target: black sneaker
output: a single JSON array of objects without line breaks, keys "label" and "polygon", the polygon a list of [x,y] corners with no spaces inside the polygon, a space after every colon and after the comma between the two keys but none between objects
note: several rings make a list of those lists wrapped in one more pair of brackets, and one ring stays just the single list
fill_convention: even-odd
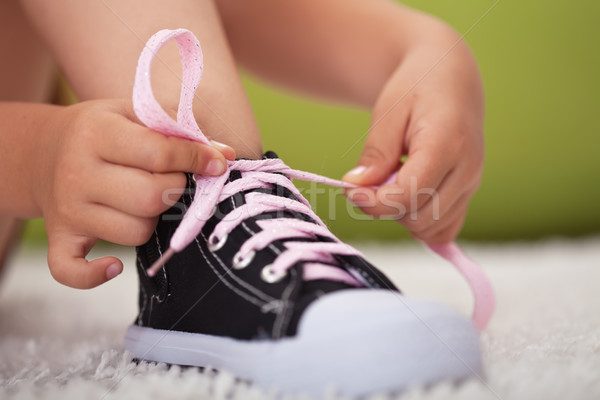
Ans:
[{"label": "black sneaker", "polygon": [[[363,395],[379,391],[400,391],[413,384],[430,384],[443,380],[459,380],[481,373],[482,369],[477,330],[471,321],[443,305],[404,297],[389,279],[361,256],[359,252],[335,238],[313,212],[290,180],[272,165],[285,165],[270,151],[263,160],[235,162],[231,165],[223,191],[214,210],[190,245],[172,257],[151,279],[146,270],[164,254],[184,214],[191,205],[197,182],[189,175],[188,190],[174,207],[162,215],[154,234],[146,244],[137,248],[137,267],[140,279],[139,315],[126,334],[125,345],[138,359],[190,366],[208,366],[229,371],[260,386],[318,395],[333,384],[345,395]],[[199,189],[205,183],[198,177]]]}]

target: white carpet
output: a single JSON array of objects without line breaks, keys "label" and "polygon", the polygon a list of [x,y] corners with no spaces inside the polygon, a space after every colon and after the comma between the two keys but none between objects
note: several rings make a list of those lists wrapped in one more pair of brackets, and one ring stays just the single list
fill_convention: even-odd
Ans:
[{"label": "white carpet", "polygon": [[[185,399],[271,399],[275,395],[238,383],[227,373],[202,372],[151,365],[130,363],[131,355],[121,349],[122,335],[136,314],[137,285],[131,252],[123,253],[128,265],[125,273],[114,281],[92,291],[79,291],[60,286],[52,280],[47,270],[43,252],[21,249],[14,259],[0,286],[0,399],[24,399],[35,398],[62,399],[180,398]],[[574,241],[556,240],[534,243],[467,246],[467,251],[484,266],[496,288],[498,304],[497,312],[482,340],[488,379],[484,382],[472,380],[459,387],[443,384],[427,390],[415,389],[404,394],[401,399],[600,399],[600,237]],[[445,302],[465,313],[470,310],[470,297],[466,286],[451,268],[418,246],[381,246],[357,245],[400,286],[406,294]],[[325,395],[327,399],[337,398],[333,392]],[[303,398],[289,395],[287,399]]]}]

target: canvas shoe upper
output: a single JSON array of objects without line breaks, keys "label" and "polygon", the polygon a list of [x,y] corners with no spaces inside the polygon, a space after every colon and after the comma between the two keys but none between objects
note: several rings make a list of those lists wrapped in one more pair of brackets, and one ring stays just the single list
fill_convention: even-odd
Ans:
[{"label": "canvas shoe upper", "polygon": [[[137,263],[140,276],[140,288],[138,325],[152,328],[219,335],[240,339],[279,338],[295,334],[299,318],[305,308],[317,298],[333,291],[358,287],[381,288],[399,293],[394,284],[349,245],[344,245],[346,254],[327,254],[327,261],[311,258],[310,247],[301,248],[304,257],[292,263],[280,276],[270,277],[268,268],[294,246],[315,243],[340,243],[324,226],[289,180],[281,174],[265,172],[289,183],[287,187],[276,184],[265,184],[271,187],[257,187],[256,170],[249,179],[240,170],[232,170],[229,175],[228,184],[245,179],[251,183],[248,189],[225,195],[192,243],[169,260],[152,279],[146,271],[169,247],[170,240],[192,203],[196,185],[193,176],[188,174],[188,187],[178,203],[162,215],[154,233],[147,243],[137,248]],[[229,232],[220,237],[216,246],[209,241],[218,225],[229,218],[235,218],[235,210],[250,206],[248,199],[256,195],[297,203],[297,207],[265,211],[251,218],[243,212],[237,225]],[[260,243],[252,249],[242,249],[251,238],[265,232],[264,226],[268,229],[288,229],[286,238]],[[305,272],[307,266],[338,269],[339,273],[331,278],[310,277],[311,271]],[[266,152],[265,159],[277,159],[274,152]]]}]

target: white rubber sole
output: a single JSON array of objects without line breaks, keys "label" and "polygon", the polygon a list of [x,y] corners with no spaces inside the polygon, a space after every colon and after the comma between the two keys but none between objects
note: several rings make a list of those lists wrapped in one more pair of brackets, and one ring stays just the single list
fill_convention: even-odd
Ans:
[{"label": "white rubber sole", "polygon": [[264,388],[276,387],[284,391],[321,395],[327,387],[335,386],[341,394],[359,396],[379,392],[399,392],[412,385],[427,385],[446,380],[458,381],[482,373],[478,334],[472,322],[441,304],[408,299],[396,293],[384,290],[355,289],[336,292],[325,296],[311,304],[301,319],[297,335],[291,339],[246,341],[208,335],[162,330],[133,326],[128,329],[125,339],[125,348],[133,352],[138,359],[190,366],[207,366],[228,371],[241,378],[249,380]]}]

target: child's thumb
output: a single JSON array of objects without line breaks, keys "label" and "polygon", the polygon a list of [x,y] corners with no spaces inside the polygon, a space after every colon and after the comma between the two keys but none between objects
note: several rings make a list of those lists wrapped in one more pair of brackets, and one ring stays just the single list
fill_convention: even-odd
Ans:
[{"label": "child's thumb", "polygon": [[361,186],[370,186],[382,184],[389,179],[390,175],[398,169],[402,150],[402,142],[404,135],[403,129],[404,124],[399,121],[399,117],[390,112],[381,116],[374,114],[372,124],[360,157],[357,166],[344,175],[343,180]]},{"label": "child's thumb", "polygon": [[99,258],[88,262],[85,257],[96,242],[96,240],[92,238],[66,233],[49,234],[48,264],[53,278],[60,283],[74,288],[83,289],[87,289],[95,287],[115,277],[121,273],[123,269],[123,264],[118,258],[110,256]]}]

